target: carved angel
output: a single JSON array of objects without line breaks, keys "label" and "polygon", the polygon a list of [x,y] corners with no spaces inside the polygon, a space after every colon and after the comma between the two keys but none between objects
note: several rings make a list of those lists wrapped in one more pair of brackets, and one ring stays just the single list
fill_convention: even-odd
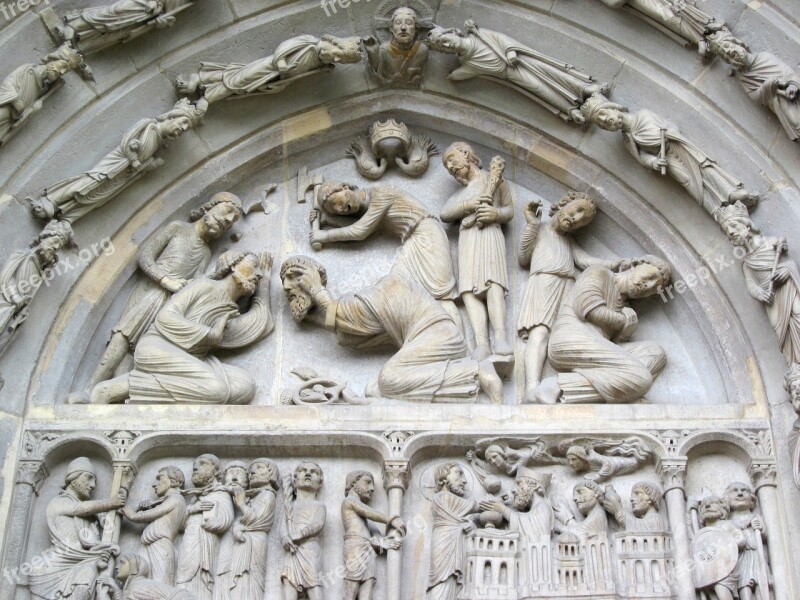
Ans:
[{"label": "carved angel", "polygon": [[575,473],[582,474],[587,479],[602,483],[615,476],[627,474],[634,472],[651,459],[652,451],[642,439],[634,437],[630,437],[619,441],[594,438],[570,438],[559,443],[558,448],[559,453],[566,455],[566,462]]},{"label": "carved angel", "polygon": [[467,458],[478,479],[487,491],[491,492],[491,488],[496,488],[493,473],[497,473],[511,477],[516,477],[519,469],[533,464],[540,465],[567,464],[564,459],[553,456],[549,451],[545,442],[539,438],[485,438],[477,442],[475,450],[467,452]]}]

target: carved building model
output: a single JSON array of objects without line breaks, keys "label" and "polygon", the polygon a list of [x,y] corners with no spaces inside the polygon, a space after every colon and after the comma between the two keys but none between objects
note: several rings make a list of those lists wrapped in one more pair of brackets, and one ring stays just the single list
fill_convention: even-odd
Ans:
[{"label": "carved building model", "polygon": [[645,0],[282,2],[163,0],[73,0],[64,7],[35,2],[20,11],[0,8],[0,213],[0,600],[267,600],[796,600],[800,593],[800,293],[800,211],[800,9],[792,2]]}]

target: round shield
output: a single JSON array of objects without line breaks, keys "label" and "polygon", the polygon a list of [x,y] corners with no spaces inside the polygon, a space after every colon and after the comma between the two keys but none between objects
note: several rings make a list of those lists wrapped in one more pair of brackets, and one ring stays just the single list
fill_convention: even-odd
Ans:
[{"label": "round shield", "polygon": [[723,529],[709,527],[701,530],[694,539],[691,545],[691,551],[694,562],[694,567],[693,571],[695,587],[701,589],[713,585],[729,576],[736,566],[739,553],[737,543],[729,532]]}]

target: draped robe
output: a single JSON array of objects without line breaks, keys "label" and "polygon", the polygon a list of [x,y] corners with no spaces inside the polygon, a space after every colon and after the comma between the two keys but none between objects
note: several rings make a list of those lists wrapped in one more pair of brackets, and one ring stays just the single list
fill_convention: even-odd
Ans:
[{"label": "draped robe", "polygon": [[549,582],[552,578],[552,574],[547,571],[551,564],[549,557],[542,557],[539,549],[544,545],[549,545],[555,522],[554,512],[548,501],[537,494],[533,499],[532,505],[528,511],[524,512],[508,508],[506,515],[510,530],[519,532],[520,536],[519,544],[524,581],[529,584],[539,584],[543,582]]},{"label": "draped robe", "polygon": [[126,581],[122,591],[121,600],[197,600],[195,596],[190,592],[186,590],[174,587],[157,580],[136,576],[138,577],[129,577]]},{"label": "draped robe", "polygon": [[786,132],[793,141],[800,141],[800,94],[792,101],[780,93],[790,84],[800,87],[800,75],[785,63],[771,53],[762,52],[749,55],[747,66],[736,70],[735,74],[744,89],[753,100],[766,107],[776,114]]},{"label": "draped robe", "polygon": [[[44,79],[45,66],[26,64],[17,68],[8,75],[0,85],[0,146],[6,140],[8,135],[25,110],[29,109],[40,97],[46,93],[49,86]],[[21,110],[13,106],[12,103],[19,103],[23,106]]]},{"label": "draped robe", "polygon": [[19,328],[29,316],[28,306],[41,286],[44,273],[34,249],[28,249],[11,254],[0,272],[0,356],[7,349]]},{"label": "draped robe", "polygon": [[325,504],[319,501],[294,502],[291,526],[284,532],[295,541],[297,551],[293,553],[287,552],[285,556],[281,580],[288,583],[299,592],[323,585],[322,576],[322,551],[319,540],[319,534],[324,527],[326,520],[326,509]]},{"label": "draped robe", "polygon": [[178,561],[176,580],[178,587],[191,591],[200,600],[213,600],[213,596],[215,568],[221,537],[232,525],[234,518],[234,512],[232,500],[226,488],[220,484],[213,484],[202,491],[198,496],[196,502],[213,502],[213,509],[192,514],[187,518]]},{"label": "draped robe", "polygon": [[[234,542],[231,558],[230,589],[223,591],[222,598],[233,600],[246,600],[263,598],[267,565],[268,535],[273,525],[275,513],[276,497],[275,491],[270,488],[263,488],[256,496],[249,500],[248,506],[234,526]],[[241,540],[236,538],[237,532],[241,534]]]},{"label": "draped robe", "polygon": [[696,44],[703,41],[711,23],[714,19],[693,5],[683,0],[600,0],[605,4],[614,8],[626,7],[654,25],[660,29],[664,29],[689,42]]},{"label": "draped robe", "polygon": [[467,344],[459,328],[441,306],[418,283],[390,274],[355,295],[343,297],[329,309],[336,311],[335,328],[340,345],[365,348],[388,344],[401,348],[382,368],[377,381],[367,387],[367,396],[398,399],[413,402],[450,402],[476,398],[478,391],[478,362],[467,357]]},{"label": "draped robe", "polygon": [[187,515],[186,501],[180,493],[170,493],[150,509],[139,511],[130,520],[136,523],[148,523],[143,532],[141,538],[143,553],[150,566],[150,578],[174,586],[177,556],[174,544],[180,529],[184,525]]},{"label": "draped robe", "polygon": [[465,534],[463,530],[464,525],[469,522],[469,515],[478,511],[477,502],[455,495],[447,489],[436,493],[432,501],[433,527],[431,538],[431,564],[427,594],[428,600],[455,600],[462,583],[465,565]]}]

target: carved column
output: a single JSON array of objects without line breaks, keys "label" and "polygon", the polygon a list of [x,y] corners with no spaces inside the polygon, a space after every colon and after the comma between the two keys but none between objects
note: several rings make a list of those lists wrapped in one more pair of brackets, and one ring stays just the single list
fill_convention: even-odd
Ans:
[{"label": "carved column", "polygon": [[688,459],[684,457],[676,457],[659,459],[657,469],[664,491],[664,497],[667,508],[670,527],[673,538],[675,557],[675,589],[679,600],[696,600],[697,596],[692,577],[692,561],[686,518],[685,476]]},{"label": "carved column", "polygon": [[[408,460],[396,459],[384,461],[383,475],[384,485],[387,492],[389,507],[388,515],[392,516],[402,515],[404,494],[408,486],[409,478],[409,465]],[[387,600],[400,600],[402,561],[401,550],[388,550],[387,555]]]},{"label": "carved column", "polygon": [[785,560],[785,555],[782,550],[789,547],[785,535],[786,526],[782,521],[780,517],[782,509],[777,495],[777,467],[774,459],[770,458],[751,459],[749,467],[749,474],[756,493],[765,525],[768,543],[766,545],[772,572],[774,585],[774,592],[776,600],[790,600],[792,572]]},{"label": "carved column", "polygon": [[[18,467],[9,525],[9,531],[23,531],[27,533],[35,501],[34,501],[49,473],[44,461],[38,460],[21,460]],[[28,535],[8,535],[5,540],[6,547],[4,564],[8,570],[4,572],[0,585],[0,598],[14,598],[17,584],[23,584],[27,582],[27,572],[21,574],[20,569],[27,547]]]}]

